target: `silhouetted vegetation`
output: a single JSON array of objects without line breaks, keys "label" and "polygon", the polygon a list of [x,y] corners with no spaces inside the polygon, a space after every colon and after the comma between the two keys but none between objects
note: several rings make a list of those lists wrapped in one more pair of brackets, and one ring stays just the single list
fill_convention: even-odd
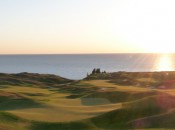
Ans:
[{"label": "silhouetted vegetation", "polygon": [[97,74],[101,73],[101,72],[100,68],[95,68],[93,69],[91,74],[94,75],[92,74]]}]

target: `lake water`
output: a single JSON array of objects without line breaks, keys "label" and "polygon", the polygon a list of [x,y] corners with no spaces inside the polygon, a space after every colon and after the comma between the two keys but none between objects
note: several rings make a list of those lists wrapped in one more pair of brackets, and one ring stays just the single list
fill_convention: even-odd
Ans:
[{"label": "lake water", "polygon": [[53,74],[72,79],[81,79],[85,77],[87,73],[91,72],[93,68],[101,68],[102,71],[112,72],[123,71],[132,71],[130,72],[139,71],[175,71],[174,66],[175,54],[120,54],[77,54],[71,55],[73,54],[68,54],[62,55],[64,54],[56,55],[0,55],[0,72],[7,73],[14,73],[25,72],[40,73]]}]

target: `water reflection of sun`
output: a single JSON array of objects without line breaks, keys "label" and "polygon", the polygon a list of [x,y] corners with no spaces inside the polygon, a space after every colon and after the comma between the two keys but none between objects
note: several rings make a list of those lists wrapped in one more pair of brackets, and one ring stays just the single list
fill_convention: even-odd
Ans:
[{"label": "water reflection of sun", "polygon": [[157,64],[156,69],[156,71],[174,71],[173,61],[172,56],[171,54],[162,54],[156,64]]}]

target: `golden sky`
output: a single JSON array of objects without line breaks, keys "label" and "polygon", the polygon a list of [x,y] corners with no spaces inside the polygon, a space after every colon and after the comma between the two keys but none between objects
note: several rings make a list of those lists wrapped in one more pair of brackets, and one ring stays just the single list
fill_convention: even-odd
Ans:
[{"label": "golden sky", "polygon": [[175,32],[175,20],[174,16],[175,8],[174,9],[175,1],[173,0],[27,0],[0,0],[0,54],[49,54],[72,53],[121,53],[154,52],[175,52],[175,40],[174,36]]}]

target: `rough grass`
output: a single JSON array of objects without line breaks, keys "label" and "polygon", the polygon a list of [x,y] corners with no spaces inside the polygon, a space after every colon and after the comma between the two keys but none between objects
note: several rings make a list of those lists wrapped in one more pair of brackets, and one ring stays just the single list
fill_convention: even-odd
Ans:
[{"label": "rough grass", "polygon": [[43,74],[31,73],[23,72],[25,73],[13,74],[8,74],[0,73],[0,84],[3,85],[16,85],[20,86],[27,85],[29,86],[34,85],[38,85],[42,86],[53,85],[57,84],[68,83],[73,82],[73,80],[66,79],[59,76],[48,74]]},{"label": "rough grass", "polygon": [[[98,127],[106,129],[109,128],[109,129],[120,128],[124,129],[139,128],[163,128],[161,127],[168,128],[174,128],[174,122],[173,124],[175,118],[173,116],[169,116],[172,118],[170,119],[168,119],[167,112],[175,107],[175,103],[171,101],[175,101],[175,97],[170,96],[165,94],[158,94],[158,95],[146,97],[147,98],[140,99],[133,102],[125,103],[123,106],[123,108],[109,112],[93,118],[91,119],[94,124]],[[171,122],[169,123],[160,123],[162,122],[166,121],[164,122]],[[167,118],[163,118],[165,117],[165,114]],[[160,122],[157,120],[158,118],[160,121]]]},{"label": "rough grass", "polygon": [[31,99],[26,98],[17,94],[10,93],[1,91],[0,98],[0,110],[11,110],[20,109],[29,108],[33,108],[33,107],[35,108],[42,107],[42,104]]}]

